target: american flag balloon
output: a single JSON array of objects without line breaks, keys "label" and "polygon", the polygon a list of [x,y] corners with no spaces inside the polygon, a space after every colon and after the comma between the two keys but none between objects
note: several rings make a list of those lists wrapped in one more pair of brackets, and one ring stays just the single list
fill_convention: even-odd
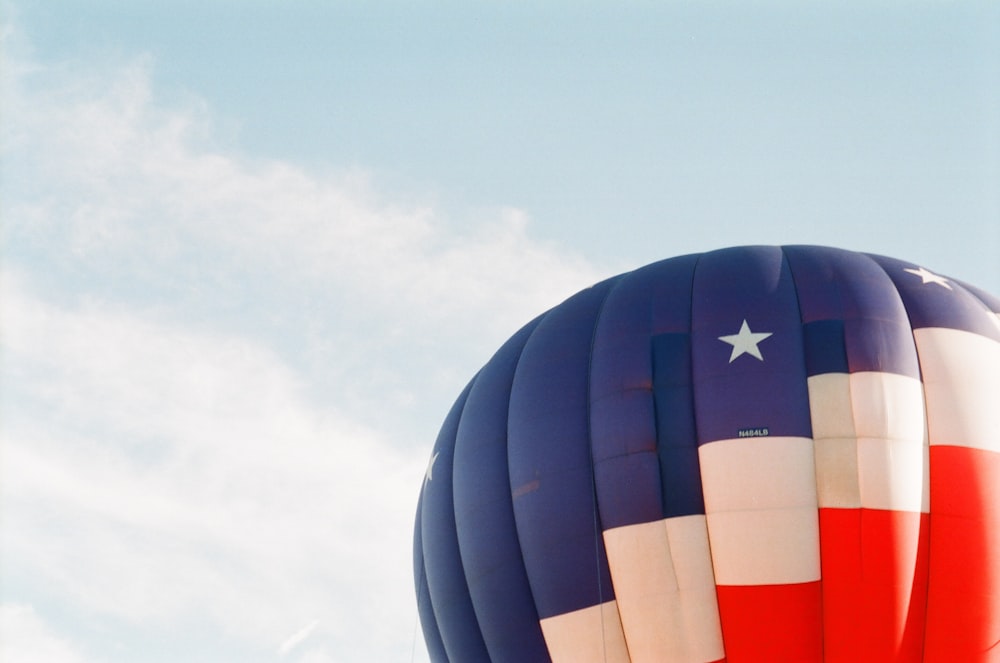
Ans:
[{"label": "american flag balloon", "polygon": [[433,448],[417,509],[414,555],[418,610],[432,661],[588,662],[918,662],[971,663],[1000,660],[1000,299],[916,264],[880,256],[813,246],[757,246],[672,258],[595,284],[535,319],[508,340],[467,386],[448,415]]}]

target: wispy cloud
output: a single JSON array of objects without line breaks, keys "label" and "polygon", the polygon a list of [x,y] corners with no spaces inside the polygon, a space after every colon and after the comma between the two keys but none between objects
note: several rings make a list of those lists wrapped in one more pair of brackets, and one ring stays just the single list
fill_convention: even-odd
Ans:
[{"label": "wispy cloud", "polygon": [[298,646],[309,637],[319,624],[320,620],[314,620],[308,624],[285,640],[279,647],[278,652],[280,656],[285,656],[292,650]]},{"label": "wispy cloud", "polygon": [[384,418],[367,397],[376,391],[402,409],[416,412],[417,395],[405,375],[421,375],[421,390],[444,398],[520,325],[602,275],[584,260],[531,237],[528,214],[516,209],[461,211],[440,205],[432,196],[395,199],[364,171],[333,171],[243,155],[216,140],[211,111],[198,101],[163,103],[152,82],[150,61],[141,59],[111,72],[32,66],[12,67],[13,79],[6,86],[5,150],[19,166],[6,180],[3,236],[11,264],[30,263],[33,280],[42,291],[63,298],[74,295],[159,307],[159,313],[213,328],[238,328],[290,357],[310,379],[324,384],[331,396],[372,424]]},{"label": "wispy cloud", "polygon": [[[216,138],[211,111],[197,100],[166,104],[152,82],[150,62],[141,60],[112,71],[82,70],[5,57],[4,161],[20,164],[3,177],[2,370],[2,571],[21,602],[48,601],[83,625],[109,620],[166,643],[191,624],[267,658],[281,641],[281,653],[317,660],[391,660],[410,652],[413,629],[410,546],[413,507],[434,430],[461,383],[516,326],[598,277],[592,265],[531,238],[526,214],[515,209],[480,212],[466,219],[432,200],[398,202],[362,172],[332,172],[243,155]],[[124,645],[107,656],[134,661],[136,653]]]},{"label": "wispy cloud", "polygon": [[[193,618],[217,623],[223,630],[262,645],[280,639],[303,613],[322,614],[341,627],[344,641],[370,631],[365,621],[377,608],[365,597],[397,595],[408,585],[408,527],[423,460],[417,453],[393,450],[377,432],[356,425],[332,409],[308,406],[292,373],[267,350],[243,339],[192,333],[98,307],[72,311],[51,307],[19,292],[7,276],[4,292],[6,369],[3,479],[5,571],[50,587],[77,609],[164,626]],[[407,605],[388,606],[388,619],[406,619]]]},{"label": "wispy cloud", "polygon": [[[107,76],[81,75],[70,85],[62,77],[41,92],[30,89],[53,74],[47,70],[28,72],[11,84],[10,114],[17,119],[8,142],[23,161],[18,178],[32,185],[34,195],[15,197],[9,234],[23,243],[49,243],[51,254],[89,265],[101,264],[106,273],[151,281],[205,277],[207,284],[218,286],[222,276],[261,270],[282,284],[338,290],[352,302],[402,320],[433,306],[435,321],[474,312],[516,322],[577,290],[597,274],[588,263],[530,238],[526,213],[512,208],[481,212],[471,218],[454,218],[430,200],[399,204],[380,191],[366,172],[316,172],[286,162],[242,157],[222,150],[213,140],[211,114],[202,106],[164,107],[157,104],[147,63],[141,60]],[[179,259],[188,263],[183,274],[174,269]]]}]

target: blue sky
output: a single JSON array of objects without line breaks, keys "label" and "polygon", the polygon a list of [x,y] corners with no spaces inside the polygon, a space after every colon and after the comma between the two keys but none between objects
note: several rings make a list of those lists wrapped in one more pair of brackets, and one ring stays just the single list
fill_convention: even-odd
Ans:
[{"label": "blue sky", "polygon": [[3,318],[0,493],[0,653],[14,661],[292,661],[423,660],[410,577],[410,527],[427,454],[452,398],[499,344],[531,317],[598,279],[666,257],[738,244],[821,243],[892,255],[1000,294],[1000,8],[988,2],[708,3],[582,3],[283,2],[206,0],[162,3],[3,2],[0,314]]}]

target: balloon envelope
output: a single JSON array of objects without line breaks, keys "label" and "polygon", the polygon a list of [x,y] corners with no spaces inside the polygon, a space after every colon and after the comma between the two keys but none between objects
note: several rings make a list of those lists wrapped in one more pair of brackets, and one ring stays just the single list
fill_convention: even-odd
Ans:
[{"label": "balloon envelope", "polygon": [[433,449],[418,506],[414,550],[418,605],[428,649],[434,661],[640,661],[702,663],[713,661],[1000,661],[1000,313],[1000,301],[983,292],[905,261],[821,247],[736,247],[666,260],[594,285],[542,315],[515,334],[476,375],[451,409]]}]

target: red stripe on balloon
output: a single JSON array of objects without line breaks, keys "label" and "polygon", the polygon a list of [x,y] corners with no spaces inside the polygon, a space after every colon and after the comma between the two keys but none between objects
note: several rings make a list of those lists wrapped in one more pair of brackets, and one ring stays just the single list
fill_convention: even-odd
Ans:
[{"label": "red stripe on balloon", "polygon": [[727,663],[758,663],[765,661],[772,663],[819,663],[823,662],[821,582],[796,583],[798,584],[743,586],[723,585],[717,586],[720,616]]},{"label": "red stripe on balloon", "polygon": [[1000,453],[974,448],[950,446],[931,446],[930,451],[930,482],[931,520],[929,601],[924,660],[928,663],[978,663],[1000,661]]},{"label": "red stripe on balloon", "polygon": [[820,524],[825,662],[857,663],[891,661],[899,663],[921,662],[926,609],[929,538],[929,516],[922,513],[866,509],[820,509]]}]

